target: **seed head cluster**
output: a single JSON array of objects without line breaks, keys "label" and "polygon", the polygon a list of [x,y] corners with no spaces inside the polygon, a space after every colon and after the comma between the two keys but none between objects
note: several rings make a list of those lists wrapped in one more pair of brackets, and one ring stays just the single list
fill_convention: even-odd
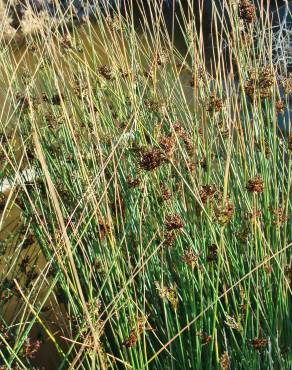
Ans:
[{"label": "seed head cluster", "polygon": [[240,0],[239,7],[239,16],[246,24],[250,24],[254,22],[256,18],[256,9],[254,4],[249,0]]},{"label": "seed head cluster", "polygon": [[262,193],[264,190],[264,186],[263,182],[259,176],[256,176],[255,178],[248,180],[248,182],[246,186],[246,188],[249,192],[256,193]]}]

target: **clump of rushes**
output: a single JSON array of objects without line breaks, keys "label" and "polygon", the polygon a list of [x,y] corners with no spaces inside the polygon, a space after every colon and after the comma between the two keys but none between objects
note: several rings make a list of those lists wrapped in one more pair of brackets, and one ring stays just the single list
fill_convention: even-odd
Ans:
[{"label": "clump of rushes", "polygon": [[246,186],[247,191],[251,192],[252,193],[262,193],[264,190],[264,184],[260,177],[258,176],[255,177],[255,178],[248,180],[248,182]]},{"label": "clump of rushes", "polygon": [[[45,334],[51,338],[50,347],[60,354],[55,367],[151,369],[155,370],[175,368],[177,359],[182,369],[213,368],[268,368],[273,364],[284,370],[292,367],[280,349],[290,345],[291,318],[287,313],[287,298],[292,278],[290,241],[291,205],[290,189],[292,138],[287,116],[292,85],[292,75],[282,73],[273,62],[274,39],[266,11],[258,12],[259,22],[255,18],[254,5],[262,2],[234,0],[240,7],[240,11],[229,2],[209,0],[210,4],[226,3],[226,12],[207,7],[201,14],[196,1],[184,1],[185,5],[176,8],[179,13],[193,3],[185,17],[180,14],[172,35],[165,29],[163,1],[139,1],[141,5],[149,3],[140,13],[144,32],[137,31],[131,10],[115,14],[115,10],[100,12],[93,23],[85,21],[85,29],[70,25],[70,32],[52,37],[45,32],[34,39],[34,56],[26,47],[17,49],[17,57],[10,42],[0,51],[0,69],[3,75],[0,97],[2,112],[0,123],[0,186],[8,180],[13,188],[8,197],[0,197],[0,311],[5,317],[0,332],[0,364],[6,367],[33,368],[44,348],[34,355],[37,325],[39,309]],[[201,37],[209,11],[215,22],[210,40]],[[179,38],[182,32],[188,56],[172,45],[172,37]],[[156,331],[148,334],[147,322],[142,314],[146,308]],[[202,47],[208,43],[216,50],[214,57],[205,54]],[[259,354],[255,349],[266,343],[267,332],[269,343]],[[23,356],[23,344],[35,359]],[[84,54],[78,54],[76,45],[84,44]],[[276,118],[281,120],[281,129],[272,121]],[[23,291],[23,296],[14,282],[16,278]],[[249,346],[249,340],[255,337],[254,346]],[[97,12],[100,1],[94,0]],[[230,43],[231,53],[224,52]],[[261,181],[253,179],[258,173]]]},{"label": "clump of rushes", "polygon": [[246,24],[250,24],[254,22],[256,18],[256,9],[254,4],[249,0],[240,0],[239,5],[239,16]]},{"label": "clump of rushes", "polygon": [[168,231],[177,230],[178,230],[184,227],[184,223],[180,216],[178,214],[174,213],[173,214],[167,215],[165,221],[165,226]]}]

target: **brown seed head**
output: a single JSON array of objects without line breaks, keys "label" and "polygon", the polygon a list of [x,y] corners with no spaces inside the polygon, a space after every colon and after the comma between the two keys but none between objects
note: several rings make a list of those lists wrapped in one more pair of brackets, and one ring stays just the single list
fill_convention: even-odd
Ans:
[{"label": "brown seed head", "polygon": [[262,193],[264,191],[264,187],[263,182],[260,178],[261,177],[257,176],[253,179],[248,180],[248,182],[246,186],[246,188],[249,192],[258,193]]},{"label": "brown seed head", "polygon": [[141,168],[147,171],[151,171],[154,170],[160,166],[164,163],[165,163],[166,159],[165,155],[160,148],[154,148],[150,150],[143,153],[141,158],[140,163]]},{"label": "brown seed head", "polygon": [[264,338],[261,338],[257,337],[253,339],[250,342],[250,343],[255,350],[260,350],[266,347],[268,343],[268,340]]},{"label": "brown seed head", "polygon": [[220,365],[222,370],[229,370],[230,368],[230,359],[227,351],[225,351],[220,358]]},{"label": "brown seed head", "polygon": [[182,256],[182,261],[184,262],[193,269],[197,266],[198,260],[198,254],[196,254],[192,249],[188,249],[190,250],[185,251],[183,255]]},{"label": "brown seed head", "polygon": [[180,229],[184,227],[184,224],[182,220],[179,215],[178,215],[174,213],[167,216],[166,215],[165,226],[168,231]]},{"label": "brown seed head", "polygon": [[256,9],[254,4],[249,0],[240,0],[239,7],[239,16],[246,24],[250,24],[254,22],[256,18]]}]

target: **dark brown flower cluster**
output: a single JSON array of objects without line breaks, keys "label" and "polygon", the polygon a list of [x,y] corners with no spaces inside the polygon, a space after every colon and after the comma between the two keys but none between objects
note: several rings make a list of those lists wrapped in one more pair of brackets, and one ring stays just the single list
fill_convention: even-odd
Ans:
[{"label": "dark brown flower cluster", "polygon": [[165,102],[157,100],[158,99],[145,99],[144,102],[145,107],[150,111],[152,112],[159,113],[164,115],[166,113],[167,109]]},{"label": "dark brown flower cluster", "polygon": [[159,141],[159,145],[166,156],[170,156],[173,154],[175,142],[175,137],[171,135],[163,137]]},{"label": "dark brown flower cluster", "polygon": [[113,68],[109,67],[111,66],[101,65],[97,70],[98,74],[104,78],[109,81],[111,81],[115,79],[115,74]]},{"label": "dark brown flower cluster", "polygon": [[273,218],[273,224],[277,226],[281,226],[282,225],[288,221],[288,216],[282,208],[277,208],[279,209],[271,209],[272,214]]},{"label": "dark brown flower cluster", "polygon": [[207,262],[212,262],[216,263],[218,260],[218,246],[215,244],[210,244],[212,245],[208,246],[208,254],[206,258]]},{"label": "dark brown flower cluster", "polygon": [[131,189],[139,187],[139,186],[141,182],[140,178],[136,177],[136,178],[131,177],[133,176],[128,176],[128,178],[127,179],[129,188]]},{"label": "dark brown flower cluster", "polygon": [[110,224],[108,222],[104,221],[102,217],[99,216],[97,221],[98,225],[98,232],[100,239],[103,239],[106,235],[110,233],[111,229]]},{"label": "dark brown flower cluster", "polygon": [[211,94],[209,98],[208,106],[207,107],[207,111],[210,112],[220,112],[222,110],[223,106],[223,102],[221,98],[216,97],[216,95],[215,94]]},{"label": "dark brown flower cluster", "polygon": [[246,24],[250,24],[254,22],[256,18],[256,9],[254,4],[249,0],[240,0],[239,7],[239,16]]},{"label": "dark brown flower cluster", "polygon": [[264,190],[264,186],[263,182],[259,176],[256,176],[255,178],[248,180],[248,182],[246,186],[246,188],[249,192],[256,193],[262,193]]},{"label": "dark brown flower cluster", "polygon": [[264,348],[268,345],[268,339],[264,338],[257,337],[253,339],[250,342],[251,345],[254,349],[259,351],[260,350]]},{"label": "dark brown flower cluster", "polygon": [[194,150],[194,149],[192,141],[187,134],[182,126],[180,122],[177,121],[173,126],[173,128],[176,133],[182,140],[186,148],[186,150],[188,154],[192,154]]},{"label": "dark brown flower cluster", "polygon": [[166,65],[169,61],[169,53],[167,49],[166,48],[162,48],[158,53],[157,51],[155,58],[155,62],[156,62],[158,66],[162,66]]},{"label": "dark brown flower cluster", "polygon": [[217,197],[217,204],[214,209],[216,222],[217,221],[221,226],[228,224],[231,220],[234,214],[234,204],[230,201],[228,197],[227,196],[223,205],[222,202],[222,195],[218,196]]},{"label": "dark brown flower cluster", "polygon": [[281,86],[282,86],[285,93],[287,95],[292,93],[292,73],[289,73],[288,76],[285,77],[280,80]]},{"label": "dark brown flower cluster", "polygon": [[276,100],[275,106],[277,113],[282,113],[285,107],[285,104],[283,100],[278,100],[277,102]]},{"label": "dark brown flower cluster", "polygon": [[173,245],[177,237],[177,234],[173,231],[169,231],[171,232],[166,232],[164,236],[163,245],[163,246],[167,248],[171,248]]},{"label": "dark brown flower cluster", "polygon": [[202,345],[206,345],[207,344],[212,340],[212,336],[207,334],[206,332],[200,331],[202,332],[198,332],[196,335],[200,337]]},{"label": "dark brown flower cluster", "polygon": [[288,150],[292,151],[292,135],[289,135],[287,140],[288,142]]},{"label": "dark brown flower cluster", "polygon": [[174,213],[167,216],[166,217],[165,222],[165,226],[168,231],[176,230],[180,229],[184,227],[184,223],[179,215],[175,213]]},{"label": "dark brown flower cluster", "polygon": [[217,191],[214,185],[203,185],[200,190],[199,192],[200,198],[203,204],[206,204],[209,199],[212,200]]},{"label": "dark brown flower cluster", "polygon": [[143,316],[145,317],[138,317],[137,323],[136,327],[131,330],[128,337],[127,337],[123,343],[123,345],[129,348],[131,347],[135,347],[137,343],[139,338],[143,333],[144,331],[148,330],[152,330],[152,328],[147,321],[147,317]]},{"label": "dark brown flower cluster", "polygon": [[189,82],[189,83],[191,87],[195,87],[197,85],[198,81],[203,79],[205,75],[204,69],[205,68],[201,66],[194,72],[193,73],[191,79]]},{"label": "dark brown flower cluster", "polygon": [[172,195],[171,190],[163,184],[161,184],[161,198],[163,201],[167,201],[171,199]]},{"label": "dark brown flower cluster", "polygon": [[39,340],[33,341],[28,337],[24,342],[22,349],[23,353],[23,356],[27,358],[32,359],[34,358],[37,352],[38,352],[42,342]]},{"label": "dark brown flower cluster", "polygon": [[165,286],[160,286],[158,282],[156,280],[155,284],[156,288],[160,297],[160,298],[165,299],[169,302],[174,310],[178,309],[177,308],[178,303],[177,288],[175,284],[173,284],[169,287]]},{"label": "dark brown flower cluster", "polygon": [[155,147],[151,149],[143,153],[142,153],[140,161],[140,167],[145,170],[148,171],[152,171],[154,170],[166,162],[167,159],[164,153],[160,148],[155,148]]},{"label": "dark brown flower cluster", "polygon": [[230,358],[227,351],[225,351],[220,358],[220,365],[222,370],[229,370],[230,368]]},{"label": "dark brown flower cluster", "polygon": [[251,69],[249,79],[245,85],[245,91],[248,96],[251,100],[255,99],[257,92],[261,99],[270,98],[272,95],[272,88],[274,84],[275,80],[274,74],[269,67],[263,67],[260,71],[252,70]]},{"label": "dark brown flower cluster", "polygon": [[194,252],[193,249],[188,249],[190,250],[185,251],[182,256],[182,261],[192,268],[193,269],[198,266],[198,261],[199,255]]}]

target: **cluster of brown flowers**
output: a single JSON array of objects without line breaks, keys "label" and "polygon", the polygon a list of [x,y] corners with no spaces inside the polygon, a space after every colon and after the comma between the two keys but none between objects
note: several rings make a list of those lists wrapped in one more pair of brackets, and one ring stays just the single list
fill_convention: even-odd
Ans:
[{"label": "cluster of brown flowers", "polygon": [[271,211],[273,218],[273,224],[277,226],[281,226],[282,225],[288,221],[288,216],[282,208],[277,208],[279,209],[271,209]]},{"label": "cluster of brown flowers", "polygon": [[120,17],[116,15],[110,15],[112,16],[108,16],[105,18],[105,22],[110,30],[113,31],[118,32],[122,32],[124,29],[123,24],[121,21],[121,17]]},{"label": "cluster of brown flowers", "polygon": [[128,176],[127,181],[129,188],[131,189],[139,187],[139,186],[141,182],[140,178],[139,177],[133,178],[132,176]]},{"label": "cluster of brown flowers", "polygon": [[157,290],[160,297],[160,298],[165,299],[169,302],[174,310],[178,309],[177,308],[178,303],[178,299],[176,286],[177,285],[173,284],[169,287],[164,286],[160,286],[158,282],[156,280],[155,285]]},{"label": "cluster of brown flowers", "polygon": [[166,216],[165,222],[165,226],[168,231],[176,230],[180,229],[184,227],[184,223],[180,216],[178,214],[174,213]]},{"label": "cluster of brown flowers", "polygon": [[216,263],[218,260],[218,246],[216,244],[212,244],[208,246],[208,254],[206,258],[207,262],[212,262]]},{"label": "cluster of brown flowers", "polygon": [[166,48],[162,48],[161,50],[156,53],[155,57],[155,61],[158,66],[162,66],[166,65],[169,61],[169,53],[167,49]]},{"label": "cluster of brown flowers", "polygon": [[286,95],[291,94],[292,92],[292,73],[289,73],[287,77],[281,78],[280,83],[283,88],[284,91]]},{"label": "cluster of brown flowers", "polygon": [[283,100],[278,100],[277,102],[276,100],[275,106],[277,113],[282,113],[285,107],[285,104]]},{"label": "cluster of brown flowers", "polygon": [[167,111],[167,107],[165,102],[157,99],[145,99],[144,102],[145,107],[150,111],[155,113],[159,113],[163,115],[165,115]]},{"label": "cluster of brown flowers", "polygon": [[147,330],[152,330],[152,328],[149,324],[146,316],[141,316],[143,317],[138,317],[136,327],[131,330],[128,337],[127,337],[123,343],[123,345],[129,348],[131,347],[135,347],[137,343],[140,336]]},{"label": "cluster of brown flowers", "polygon": [[182,256],[182,261],[192,268],[193,269],[197,267],[198,263],[198,261],[199,255],[194,252],[193,249],[190,248],[190,249],[184,252]]},{"label": "cluster of brown flowers", "polygon": [[211,94],[209,98],[209,101],[207,107],[207,111],[210,112],[220,112],[222,110],[223,106],[223,100],[220,98],[216,97],[216,95],[215,94]]},{"label": "cluster of brown flowers", "polygon": [[105,65],[101,65],[97,70],[98,74],[104,78],[105,79],[109,81],[111,81],[115,79],[115,74],[114,69],[109,66]]},{"label": "cluster of brown flowers", "polygon": [[97,221],[98,225],[98,230],[100,238],[101,239],[103,239],[106,235],[110,233],[111,229],[110,224],[106,221],[100,216],[99,216]]},{"label": "cluster of brown flowers", "polygon": [[40,340],[32,341],[28,336],[24,342],[22,349],[23,355],[23,356],[27,358],[32,359],[34,358],[37,352],[38,352],[42,342]]},{"label": "cluster of brown flowers", "polygon": [[231,220],[234,214],[234,205],[227,196],[223,205],[222,202],[222,194],[218,196],[217,197],[217,203],[215,207],[214,208],[215,218],[218,223],[223,226],[229,223]]},{"label": "cluster of brown flowers", "polygon": [[175,143],[175,137],[172,135],[162,137],[159,141],[159,145],[160,147],[167,157],[169,157],[173,154]]},{"label": "cluster of brown flowers", "polygon": [[271,149],[267,140],[263,143],[263,145],[259,144],[261,143],[256,143],[256,148],[261,152],[263,151],[264,154],[267,159],[270,158],[271,154]]},{"label": "cluster of brown flowers", "polygon": [[256,9],[254,4],[249,0],[240,0],[239,7],[239,16],[246,24],[250,24],[254,22],[256,18]]},{"label": "cluster of brown flowers", "polygon": [[289,135],[287,140],[288,142],[288,150],[292,151],[292,135]]},{"label": "cluster of brown flowers", "polygon": [[196,86],[198,81],[203,79],[205,76],[204,67],[200,66],[199,68],[195,70],[196,71],[192,73],[191,81],[190,79],[189,83],[191,87],[195,87]]},{"label": "cluster of brown flowers", "polygon": [[166,186],[167,185],[161,184],[161,198],[163,201],[167,201],[171,199],[172,195],[172,194],[171,190]]},{"label": "cluster of brown flowers", "polygon": [[182,126],[180,122],[177,121],[173,126],[173,128],[176,133],[182,140],[186,148],[186,150],[188,154],[192,154],[194,150],[194,149],[192,141],[187,134]]},{"label": "cluster of brown flowers", "polygon": [[163,245],[164,247],[168,248],[172,247],[177,237],[177,235],[175,231],[169,231],[171,232],[166,232],[164,236]]},{"label": "cluster of brown flowers", "polygon": [[256,193],[262,193],[264,190],[264,186],[263,182],[259,176],[256,176],[255,178],[248,180],[248,182],[246,186],[246,188],[249,192]]},{"label": "cluster of brown flowers", "polygon": [[196,335],[200,337],[202,345],[206,345],[207,344],[212,340],[212,336],[207,334],[206,332],[202,331],[201,331],[196,334]]},{"label": "cluster of brown flowers", "polygon": [[200,198],[203,204],[206,204],[208,200],[212,200],[217,191],[214,185],[203,185],[200,190],[199,193]]},{"label": "cluster of brown flowers", "polygon": [[258,351],[264,348],[268,345],[268,339],[264,338],[257,337],[251,340],[250,341],[251,346],[256,350],[258,350]]},{"label": "cluster of brown flowers", "polygon": [[159,148],[155,147],[151,149],[142,153],[140,161],[140,167],[145,170],[148,171],[152,171],[156,169],[166,162],[167,158],[164,152]]},{"label": "cluster of brown flowers", "polygon": [[261,99],[268,98],[272,97],[272,88],[275,82],[275,78],[274,74],[269,67],[264,67],[258,71],[254,69],[250,71],[249,79],[245,85],[245,91],[248,96],[251,100],[255,99],[257,92]]},{"label": "cluster of brown flowers", "polygon": [[236,318],[233,316],[227,315],[226,317],[225,324],[229,327],[240,332],[242,329],[241,321],[239,317],[236,321]]},{"label": "cluster of brown flowers", "polygon": [[230,358],[227,351],[225,351],[220,358],[220,365],[222,370],[229,370],[230,368]]}]

